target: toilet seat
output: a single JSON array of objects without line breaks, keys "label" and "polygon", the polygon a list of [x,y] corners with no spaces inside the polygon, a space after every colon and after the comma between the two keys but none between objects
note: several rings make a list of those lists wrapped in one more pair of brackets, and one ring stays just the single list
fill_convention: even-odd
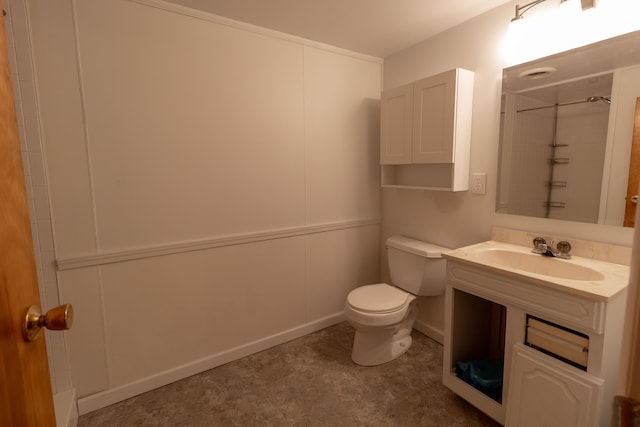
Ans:
[{"label": "toilet seat", "polygon": [[349,321],[363,327],[382,327],[395,325],[403,321],[408,313],[411,302],[417,298],[414,295],[384,283],[362,286],[351,291],[347,297],[347,301],[345,305],[345,315]]},{"label": "toilet seat", "polygon": [[412,295],[398,288],[389,285],[385,283],[378,283],[380,284],[367,285],[359,287],[350,292],[347,297],[347,303],[353,308],[363,313],[378,314],[386,314],[401,310],[407,306],[410,301]]}]

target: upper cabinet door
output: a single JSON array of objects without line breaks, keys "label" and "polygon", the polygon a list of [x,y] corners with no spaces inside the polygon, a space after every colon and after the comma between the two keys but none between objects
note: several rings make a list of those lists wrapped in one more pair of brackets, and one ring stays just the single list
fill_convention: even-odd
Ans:
[{"label": "upper cabinet door", "polygon": [[413,163],[453,163],[455,114],[456,80],[456,70],[450,71],[418,81],[414,83],[413,158]]},{"label": "upper cabinet door", "polygon": [[381,141],[380,164],[407,164],[412,162],[412,134],[413,112],[413,100],[414,94],[413,83],[383,92],[381,102]]}]

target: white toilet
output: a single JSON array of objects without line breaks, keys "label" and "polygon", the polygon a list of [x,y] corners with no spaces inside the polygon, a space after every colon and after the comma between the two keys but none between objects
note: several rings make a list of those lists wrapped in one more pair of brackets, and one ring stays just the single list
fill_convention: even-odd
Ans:
[{"label": "white toilet", "polygon": [[389,267],[393,286],[384,283],[361,286],[355,289],[348,294],[345,306],[345,314],[348,321],[356,330],[351,359],[358,365],[373,366],[388,362],[398,357],[408,350],[412,343],[411,332],[417,312],[416,303],[416,296],[434,296],[442,294],[445,288],[446,260],[440,255],[450,249],[401,236],[391,236],[386,242]]}]

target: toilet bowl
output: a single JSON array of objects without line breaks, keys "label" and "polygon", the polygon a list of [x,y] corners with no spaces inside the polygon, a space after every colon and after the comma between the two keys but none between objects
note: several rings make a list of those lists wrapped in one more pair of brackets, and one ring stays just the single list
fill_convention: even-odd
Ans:
[{"label": "toilet bowl", "polygon": [[345,310],[345,314],[348,321],[357,331],[354,340],[352,359],[355,363],[364,366],[372,366],[385,363],[398,357],[408,350],[412,341],[410,334],[416,313],[415,304],[416,297],[409,293],[384,283],[362,286],[354,290],[348,295]]},{"label": "toilet bowl", "polygon": [[370,366],[382,364],[395,359],[407,351],[412,343],[411,333],[414,321],[417,315],[417,296],[438,295],[444,293],[445,268],[446,264],[441,254],[449,249],[401,236],[392,236],[387,241],[387,250],[392,281],[394,285],[382,283],[361,286],[353,290],[348,294],[345,306],[345,315],[348,321],[356,330],[352,352],[352,359],[357,365]]}]

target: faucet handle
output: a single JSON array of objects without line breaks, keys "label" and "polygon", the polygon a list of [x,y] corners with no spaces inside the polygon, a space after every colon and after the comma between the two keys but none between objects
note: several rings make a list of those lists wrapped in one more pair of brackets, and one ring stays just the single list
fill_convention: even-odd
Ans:
[{"label": "faucet handle", "polygon": [[568,259],[571,257],[570,252],[572,248],[571,244],[569,242],[565,241],[561,241],[557,244],[556,248],[559,253],[558,257]]},{"label": "faucet handle", "polygon": [[534,253],[541,254],[546,252],[548,248],[547,247],[546,240],[541,237],[537,237],[533,239],[533,245],[534,247],[532,251]]},{"label": "faucet handle", "polygon": [[533,246],[536,247],[540,245],[541,244],[546,244],[546,240],[542,237],[535,237],[533,240]]}]

